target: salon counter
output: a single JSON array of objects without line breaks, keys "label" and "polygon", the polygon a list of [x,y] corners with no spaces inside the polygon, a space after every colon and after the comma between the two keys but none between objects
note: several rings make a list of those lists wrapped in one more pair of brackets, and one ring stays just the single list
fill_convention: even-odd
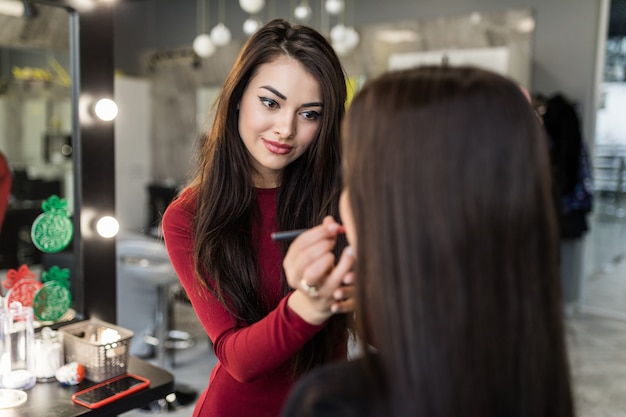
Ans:
[{"label": "salon counter", "polygon": [[128,372],[134,374],[148,378],[150,382],[150,387],[115,401],[98,409],[90,409],[73,403],[71,399],[73,393],[96,384],[87,380],[76,386],[66,387],[57,382],[38,382],[34,387],[27,391],[28,398],[25,404],[14,408],[0,409],[0,417],[32,417],[36,416],[57,417],[66,417],[85,416],[89,417],[108,416],[116,416],[130,410],[145,406],[152,401],[162,398],[173,391],[174,383],[174,376],[166,370],[152,365],[147,362],[131,356],[129,360]]}]

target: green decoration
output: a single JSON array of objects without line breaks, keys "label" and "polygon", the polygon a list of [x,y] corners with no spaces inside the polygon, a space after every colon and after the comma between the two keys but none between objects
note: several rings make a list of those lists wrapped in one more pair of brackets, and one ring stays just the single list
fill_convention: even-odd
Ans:
[{"label": "green decoration", "polygon": [[39,250],[49,253],[56,253],[66,248],[71,241],[73,236],[73,224],[69,217],[70,215],[67,206],[67,199],[53,195],[42,203],[42,208],[44,212],[37,217],[33,223],[31,230],[31,238],[34,244]]},{"label": "green decoration", "polygon": [[32,307],[35,315],[40,321],[54,321],[59,319],[70,309],[72,301],[71,294],[69,290],[70,283],[69,280],[70,272],[68,268],[61,269],[57,266],[53,266],[46,272],[42,274],[43,285],[34,296]]}]

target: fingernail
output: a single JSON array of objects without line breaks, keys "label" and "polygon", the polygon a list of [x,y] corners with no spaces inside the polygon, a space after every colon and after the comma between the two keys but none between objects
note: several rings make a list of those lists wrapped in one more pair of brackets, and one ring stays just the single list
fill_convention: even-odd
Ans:
[{"label": "fingernail", "polygon": [[346,250],[346,254],[350,256],[354,256],[354,252],[352,246],[347,246],[345,250]]},{"label": "fingernail", "polygon": [[331,311],[332,313],[336,313],[340,312],[340,309],[338,305],[333,304],[331,307]]}]

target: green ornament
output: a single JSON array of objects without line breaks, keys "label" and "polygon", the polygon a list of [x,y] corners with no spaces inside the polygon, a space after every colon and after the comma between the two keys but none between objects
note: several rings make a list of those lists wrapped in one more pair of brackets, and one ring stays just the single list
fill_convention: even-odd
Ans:
[{"label": "green ornament", "polygon": [[43,213],[38,216],[32,224],[31,233],[31,238],[34,244],[39,250],[49,253],[56,253],[66,248],[71,241],[73,236],[73,224],[69,217],[69,212],[67,208],[67,200],[56,195],[52,195],[49,199],[45,200],[42,204]]},{"label": "green ornament", "polygon": [[42,274],[43,285],[35,294],[32,305],[35,316],[42,321],[54,321],[59,319],[70,309],[72,301],[71,294],[69,290],[70,283],[69,278],[70,272],[68,268],[61,269],[57,266],[52,266],[49,271]]}]

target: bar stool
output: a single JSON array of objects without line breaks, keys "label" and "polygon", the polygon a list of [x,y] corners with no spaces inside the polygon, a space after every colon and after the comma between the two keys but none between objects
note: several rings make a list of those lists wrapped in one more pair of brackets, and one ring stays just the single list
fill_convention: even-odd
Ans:
[{"label": "bar stool", "polygon": [[156,358],[159,366],[165,367],[167,357],[173,358],[173,352],[178,349],[185,349],[194,345],[194,340],[189,333],[171,328],[172,311],[170,294],[173,286],[179,284],[163,242],[148,238],[121,239],[117,241],[118,301],[118,324],[135,332],[138,336],[136,341],[131,341],[131,353],[139,356],[146,353],[152,349],[156,349]]},{"label": "bar stool", "polygon": [[[118,306],[118,324],[136,332],[138,337],[134,347],[131,339],[131,354],[148,346],[156,348],[156,359],[160,367],[165,367],[168,355],[172,359],[171,363],[173,367],[173,353],[178,349],[184,349],[194,345],[194,340],[188,332],[172,329],[170,324],[172,315],[171,305],[173,300],[170,296],[172,287],[179,284],[168,254],[163,243],[145,236],[125,238],[122,234],[116,243],[117,252]],[[191,403],[197,398],[197,392],[177,383],[174,391],[162,399],[145,405],[144,409],[155,412],[169,411]]]}]

